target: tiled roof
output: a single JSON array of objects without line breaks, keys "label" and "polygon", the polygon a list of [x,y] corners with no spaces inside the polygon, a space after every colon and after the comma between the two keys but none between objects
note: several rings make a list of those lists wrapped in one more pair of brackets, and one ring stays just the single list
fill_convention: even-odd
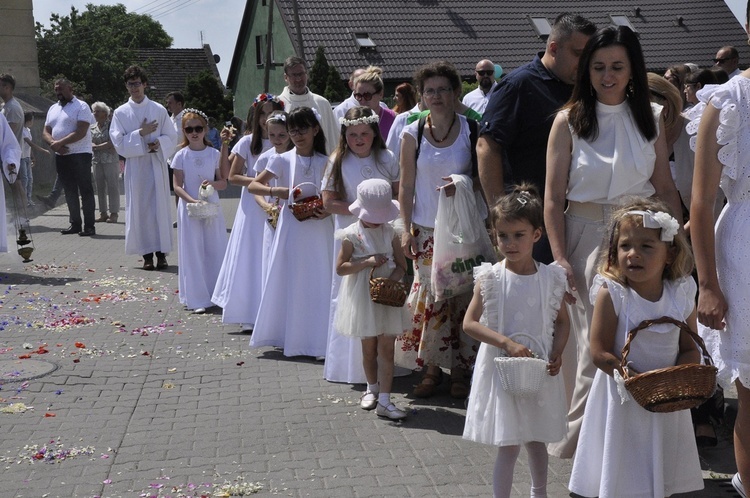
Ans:
[{"label": "tiled roof", "polygon": [[[489,0],[381,0],[366,2],[359,0],[297,0],[304,47],[304,56],[311,64],[317,45],[325,46],[327,59],[337,67],[344,78],[355,68],[374,64],[382,66],[387,80],[410,79],[415,68],[424,62],[442,58],[452,61],[463,76],[470,77],[477,60],[488,58],[502,65],[506,73],[530,60],[535,53],[544,49],[544,42],[535,34],[528,17],[546,17],[551,23],[559,13],[566,11],[583,15],[600,27],[612,24],[610,15],[626,15],[639,35],[649,70],[661,71],[676,62],[693,62],[701,66],[709,66],[718,48],[723,45],[734,45],[740,52],[741,67],[750,63],[750,49],[747,45],[747,36],[725,3],[719,0],[685,0],[678,2],[655,0],[593,2],[589,1]],[[296,46],[292,0],[276,0],[291,38]],[[354,32],[367,32],[376,45],[375,51],[360,51],[354,39]],[[249,0],[246,9],[253,8]],[[641,12],[635,15],[636,6]]]},{"label": "tiled roof", "polygon": [[149,98],[158,101],[163,101],[168,93],[174,91],[184,91],[187,79],[195,76],[203,70],[210,70],[221,83],[221,79],[210,46],[206,44],[201,48],[192,49],[188,48],[142,49],[137,50],[139,64],[145,68],[149,78]]}]

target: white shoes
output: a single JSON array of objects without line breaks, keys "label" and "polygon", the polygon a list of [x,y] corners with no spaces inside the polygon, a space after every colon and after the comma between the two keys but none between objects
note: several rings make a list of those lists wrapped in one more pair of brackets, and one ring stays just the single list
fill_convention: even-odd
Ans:
[{"label": "white shoes", "polygon": [[407,414],[405,411],[401,410],[391,403],[387,406],[377,403],[376,414],[377,416],[390,419],[391,420],[401,420],[406,418]]},{"label": "white shoes", "polygon": [[732,484],[737,493],[743,498],[747,498],[747,495],[740,477],[739,473],[735,473],[731,481]]},{"label": "white shoes", "polygon": [[206,308],[201,307],[193,310],[193,314],[205,314],[207,310],[206,309]]},{"label": "white shoes", "polygon": [[360,407],[365,410],[369,411],[375,409],[378,404],[378,395],[370,391],[366,391],[360,398]]}]

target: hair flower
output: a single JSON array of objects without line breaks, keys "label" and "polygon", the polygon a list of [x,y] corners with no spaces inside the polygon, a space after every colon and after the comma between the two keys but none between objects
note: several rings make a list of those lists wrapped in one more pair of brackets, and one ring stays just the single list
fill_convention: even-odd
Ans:
[{"label": "hair flower", "polygon": [[280,105],[284,109],[284,102],[277,96],[270,93],[260,93],[254,100],[252,104],[255,109],[259,104],[261,105],[266,102],[273,102]]},{"label": "hair flower", "polygon": [[634,210],[625,214],[630,215],[638,215],[642,216],[644,228],[661,229],[660,240],[664,242],[672,242],[679,231],[679,224],[675,218],[668,213],[662,211],[656,212],[652,211]]},{"label": "hair flower", "polygon": [[200,116],[207,122],[208,122],[208,118],[206,114],[199,110],[194,108],[188,108],[184,109],[184,114],[191,113],[196,114]]},{"label": "hair flower", "polygon": [[342,116],[339,120],[340,124],[346,127],[354,126],[364,124],[379,123],[379,116],[374,113],[368,116],[364,116],[354,119],[349,120]]}]

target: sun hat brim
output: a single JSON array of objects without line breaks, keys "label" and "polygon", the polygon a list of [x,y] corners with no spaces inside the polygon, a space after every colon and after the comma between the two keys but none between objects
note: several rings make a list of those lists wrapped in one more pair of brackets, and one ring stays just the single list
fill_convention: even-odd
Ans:
[{"label": "sun hat brim", "polygon": [[368,210],[361,205],[358,198],[349,207],[349,211],[363,221],[370,223],[382,224],[392,221],[398,217],[400,211],[398,201],[394,200],[390,201],[387,206],[382,206],[376,209]]}]

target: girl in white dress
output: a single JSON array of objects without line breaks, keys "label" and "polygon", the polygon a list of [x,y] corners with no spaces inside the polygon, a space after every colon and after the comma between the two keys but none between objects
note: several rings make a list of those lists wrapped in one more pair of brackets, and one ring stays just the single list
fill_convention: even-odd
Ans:
[{"label": "girl in white dress", "polygon": [[227,243],[226,224],[220,208],[215,216],[204,220],[189,216],[188,204],[205,202],[219,204],[218,191],[226,188],[229,170],[227,141],[232,133],[226,129],[222,130],[222,151],[215,150],[206,138],[207,116],[197,109],[186,109],[182,121],[183,138],[180,149],[172,160],[175,193],[178,197],[179,295],[180,302],[196,313],[204,313],[212,304],[211,299],[220,269]]},{"label": "girl in white dress", "polygon": [[[283,348],[285,356],[312,356],[321,359],[325,357],[329,316],[333,236],[333,223],[329,213],[319,207],[311,217],[303,221],[297,220],[289,208],[281,211],[271,252],[268,274],[250,343],[251,347],[273,346]],[[295,192],[311,185],[320,186],[327,163],[325,140],[315,111],[307,107],[299,107],[290,112],[286,122],[288,131],[295,148],[271,158],[264,171],[258,174],[248,188],[250,193],[288,199],[296,198]],[[284,185],[272,187],[268,183],[275,178],[287,179]]]},{"label": "girl in white dress", "polygon": [[[240,323],[243,331],[251,331],[262,293],[262,236],[266,215],[254,196],[245,190],[255,176],[254,165],[261,153],[273,147],[268,134],[266,122],[271,113],[283,109],[283,104],[272,94],[259,94],[253,104],[252,133],[242,137],[232,150],[233,159],[228,179],[230,183],[242,186],[242,192],[218,280],[211,300],[223,309],[222,323]],[[288,149],[288,135],[278,141],[283,144],[282,152]],[[285,126],[282,134],[286,135]]]},{"label": "girl in white dress", "polygon": [[[601,254],[599,269],[591,293],[594,309],[591,331],[591,355],[597,370],[588,399],[570,480],[570,490],[580,496],[607,498],[654,498],[703,489],[703,482],[689,409],[667,413],[652,413],[641,406],[625,392],[620,357],[629,332],[644,320],[667,316],[686,322],[693,331],[696,327],[695,295],[696,285],[690,274],[693,267],[693,258],[684,235],[678,232],[679,224],[662,201],[641,198],[614,212],[608,232],[610,244]],[[672,324],[660,324],[640,331],[631,344],[627,367],[637,372],[645,372],[678,364],[699,363],[702,357],[689,334]]]},{"label": "girl in white dress", "polygon": [[[546,497],[548,456],[545,443],[560,441],[567,431],[565,394],[562,377],[558,376],[562,362],[561,356],[569,335],[569,321],[566,307],[562,306],[566,287],[566,274],[561,266],[538,263],[532,257],[533,244],[541,238],[543,227],[543,208],[537,189],[529,184],[522,184],[496,202],[490,211],[498,247],[506,260],[495,265],[485,263],[474,269],[476,283],[473,296],[463,322],[464,332],[481,342],[474,370],[463,437],[470,440],[499,447],[493,475],[494,498],[509,497],[511,492],[514,467],[522,445],[526,447],[531,474],[531,497]],[[537,396],[525,398],[513,396],[504,390],[493,360],[497,356],[531,357],[534,353],[548,356],[547,376]]]},{"label": "girl in white dress", "polygon": [[406,272],[406,259],[400,248],[400,240],[390,222],[399,216],[398,202],[392,199],[393,190],[390,182],[382,179],[367,179],[357,186],[357,198],[349,207],[349,211],[360,219],[344,229],[336,232],[336,238],[341,241],[341,248],[337,256],[336,271],[342,278],[334,323],[336,332],[349,337],[361,339],[363,364],[368,387],[360,403],[363,409],[375,409],[378,416],[397,421],[406,417],[406,412],[397,408],[390,399],[394,368],[394,352],[395,338],[403,332],[407,316],[403,307],[399,308],[376,303],[371,300],[369,290],[370,275],[400,281]]},{"label": "girl in white dress", "polygon": [[[341,134],[337,148],[332,155],[331,164],[323,180],[323,199],[326,210],[334,214],[335,230],[344,229],[356,221],[356,217],[349,212],[349,205],[356,200],[358,186],[362,181],[372,178],[378,178],[386,180],[391,184],[394,194],[398,191],[399,170],[393,154],[386,148],[379,130],[379,118],[370,108],[358,106],[348,110],[345,116],[341,118]],[[324,369],[324,378],[332,382],[365,383],[366,379],[362,367],[362,348],[358,341],[335,332],[332,319],[328,334],[327,358]],[[336,269],[334,264],[332,282],[330,314],[331,318],[335,315],[341,277],[336,274]],[[367,404],[370,409],[374,408],[378,390],[376,389]],[[341,240],[337,238],[334,244],[334,256],[340,252]]]}]

